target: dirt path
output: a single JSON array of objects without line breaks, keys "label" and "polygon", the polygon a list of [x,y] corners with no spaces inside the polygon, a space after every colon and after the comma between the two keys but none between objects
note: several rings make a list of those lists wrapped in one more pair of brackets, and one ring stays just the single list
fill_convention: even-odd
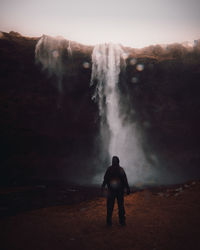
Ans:
[{"label": "dirt path", "polygon": [[8,217],[1,219],[0,228],[0,249],[5,250],[38,250],[42,249],[47,250],[56,249],[60,250],[65,249],[106,249],[110,250],[123,249],[134,249],[171,250],[178,249],[183,250],[200,249],[200,201],[199,197],[200,191],[200,184],[197,183],[178,192],[171,191],[154,194],[148,190],[136,193],[125,197],[125,202],[127,221],[127,227],[121,227],[118,223],[116,203],[113,218],[113,225],[110,229],[105,226],[105,219],[106,213],[105,204],[105,199],[101,198],[80,204],[45,208]]}]

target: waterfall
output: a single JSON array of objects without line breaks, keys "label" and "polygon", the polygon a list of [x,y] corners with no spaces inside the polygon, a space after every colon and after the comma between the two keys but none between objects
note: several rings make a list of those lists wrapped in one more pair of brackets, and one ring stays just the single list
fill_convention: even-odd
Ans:
[{"label": "waterfall", "polygon": [[43,35],[38,42],[35,49],[35,54],[36,62],[40,63],[42,65],[43,69],[48,71],[49,75],[54,75],[57,77],[58,89],[60,93],[62,92],[63,88],[62,83],[63,85],[63,77],[66,71],[67,66],[65,60],[66,62],[65,57],[69,58],[72,54],[72,50],[70,45],[70,41],[68,41],[65,39],[61,37],[56,37],[56,38],[45,35]]},{"label": "waterfall", "polygon": [[[120,164],[125,168],[130,184],[142,183],[151,181],[152,172],[152,168],[145,159],[145,155],[142,149],[141,137],[136,124],[131,118],[131,114],[133,110],[124,106],[128,101],[128,97],[121,94],[120,87],[119,89],[121,83],[119,79],[122,66],[125,70],[125,60],[127,56],[120,45],[109,43],[111,44],[101,44],[94,47],[92,55],[92,66],[91,85],[93,85],[95,89],[94,94],[92,98],[98,103],[100,120],[101,120],[100,131],[100,137],[101,155],[97,158],[104,162],[108,157],[111,159],[113,155],[117,155],[120,159]],[[45,71],[46,70],[50,75],[55,75],[57,79],[56,83],[61,95],[63,91],[63,80],[66,75],[67,70],[70,70],[70,65],[72,56],[71,43],[63,38],[55,38],[43,35],[36,45],[35,53],[36,61],[40,63]],[[102,178],[102,174],[105,170],[105,166],[100,166],[98,176],[94,178],[94,183],[99,182]],[[58,102],[58,109],[60,106],[62,94]],[[127,100],[124,102],[125,97]]]},{"label": "waterfall", "polygon": [[104,44],[100,45],[97,45],[94,49],[92,56],[92,60],[93,64],[92,69],[91,85],[97,79],[96,89],[94,94],[93,99],[98,100],[99,108],[99,113],[101,117],[101,131],[103,134],[105,127],[105,121],[109,128],[111,135],[109,146],[109,153],[111,156],[114,152],[118,153],[117,140],[117,135],[120,131],[122,127],[122,122],[120,118],[119,111],[119,95],[117,86],[120,70],[120,63],[122,56],[123,51],[119,45],[111,44]]},{"label": "waterfall", "polygon": [[[130,183],[143,182],[149,177],[150,171],[140,144],[140,138],[135,124],[124,118],[129,118],[130,114],[124,113],[120,101],[119,78],[121,65],[124,64],[124,52],[120,45],[110,44],[96,45],[93,51],[92,58],[92,68],[91,85],[95,85],[95,92],[93,98],[98,104],[99,108],[99,114],[101,118],[101,131],[100,131],[102,138],[102,151],[107,150],[110,158],[114,155],[119,156],[121,165],[124,167],[127,173]],[[108,130],[108,133],[104,132]]]}]

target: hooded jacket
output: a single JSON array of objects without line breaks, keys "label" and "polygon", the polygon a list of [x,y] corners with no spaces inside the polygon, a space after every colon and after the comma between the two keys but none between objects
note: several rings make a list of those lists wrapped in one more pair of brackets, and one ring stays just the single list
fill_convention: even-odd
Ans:
[{"label": "hooded jacket", "polygon": [[130,189],[125,172],[123,168],[119,166],[115,165],[113,167],[113,165],[109,167],[108,168],[104,176],[103,185],[102,183],[102,188],[104,188],[107,184],[108,189],[111,190],[123,190],[126,188],[128,193],[129,191],[130,193]]},{"label": "hooded jacket", "polygon": [[107,186],[109,190],[118,191],[120,190],[121,191],[125,189],[125,188],[127,189],[127,193],[130,193],[130,189],[125,172],[123,168],[119,166],[119,159],[117,156],[113,156],[112,161],[112,165],[109,167],[108,168],[104,176],[102,187],[103,189],[107,184]]}]

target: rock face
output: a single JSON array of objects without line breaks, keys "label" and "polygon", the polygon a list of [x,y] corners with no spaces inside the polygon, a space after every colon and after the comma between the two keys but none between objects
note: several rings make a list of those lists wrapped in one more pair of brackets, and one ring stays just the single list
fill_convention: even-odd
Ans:
[{"label": "rock face", "polygon": [[[98,118],[98,113],[97,108],[91,99],[91,90],[89,86],[91,70],[83,68],[83,63],[90,60],[90,54],[76,45],[73,54],[73,59],[64,80],[65,83],[62,95],[58,92],[55,76],[49,77],[46,73],[42,71],[40,65],[36,65],[35,60],[35,47],[39,38],[26,38],[3,33],[4,37],[0,41],[1,69],[1,92],[0,96],[1,108],[1,163],[3,174],[2,179],[11,182],[18,181],[31,176],[32,177],[44,179],[52,178],[64,178],[69,180],[77,171],[73,166],[78,164],[79,174],[80,178],[84,173],[84,168],[86,164],[86,158],[90,158],[93,146],[93,139],[97,131],[98,124],[95,122]],[[60,98],[62,99],[59,105]],[[90,175],[89,171],[86,172]]]},{"label": "rock face", "polygon": [[[95,173],[100,161],[98,139],[100,122],[97,104],[90,100],[95,87],[90,87],[92,46],[86,46],[71,42],[72,56],[68,60],[67,67],[63,75],[62,84],[62,94],[57,90],[57,77],[53,74],[49,76],[47,71],[41,69],[41,65],[35,64],[35,46],[40,38],[27,38],[13,32],[9,34],[1,31],[0,44],[0,98],[1,120],[0,124],[1,142],[1,183],[16,183],[32,179],[61,179],[73,182],[87,183]],[[122,48],[125,52],[126,68],[121,72],[119,85],[125,110],[133,110],[131,118],[132,122],[136,120],[143,136],[143,146],[148,161],[152,163],[159,159],[161,172],[168,170],[175,177],[170,181],[175,182],[185,179],[200,176],[198,166],[200,162],[200,113],[199,85],[200,75],[200,54],[199,43],[195,42],[195,47],[188,47],[178,44],[170,45],[165,48],[158,46],[152,46],[140,50],[129,48]],[[165,182],[165,177],[161,177],[161,181]]]}]

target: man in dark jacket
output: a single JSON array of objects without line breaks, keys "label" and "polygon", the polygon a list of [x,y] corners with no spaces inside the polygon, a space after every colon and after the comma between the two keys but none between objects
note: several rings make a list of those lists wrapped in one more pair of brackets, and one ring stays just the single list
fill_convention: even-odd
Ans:
[{"label": "man in dark jacket", "polygon": [[128,195],[130,194],[130,190],[126,175],[124,170],[119,164],[119,159],[117,156],[113,156],[112,160],[112,164],[107,170],[104,176],[104,180],[102,186],[102,190],[104,189],[107,184],[108,189],[107,202],[107,219],[106,221],[108,226],[112,226],[112,216],[115,200],[115,198],[117,198],[118,208],[119,219],[119,223],[122,225],[126,225],[125,217],[124,200],[124,189],[126,189]]}]

